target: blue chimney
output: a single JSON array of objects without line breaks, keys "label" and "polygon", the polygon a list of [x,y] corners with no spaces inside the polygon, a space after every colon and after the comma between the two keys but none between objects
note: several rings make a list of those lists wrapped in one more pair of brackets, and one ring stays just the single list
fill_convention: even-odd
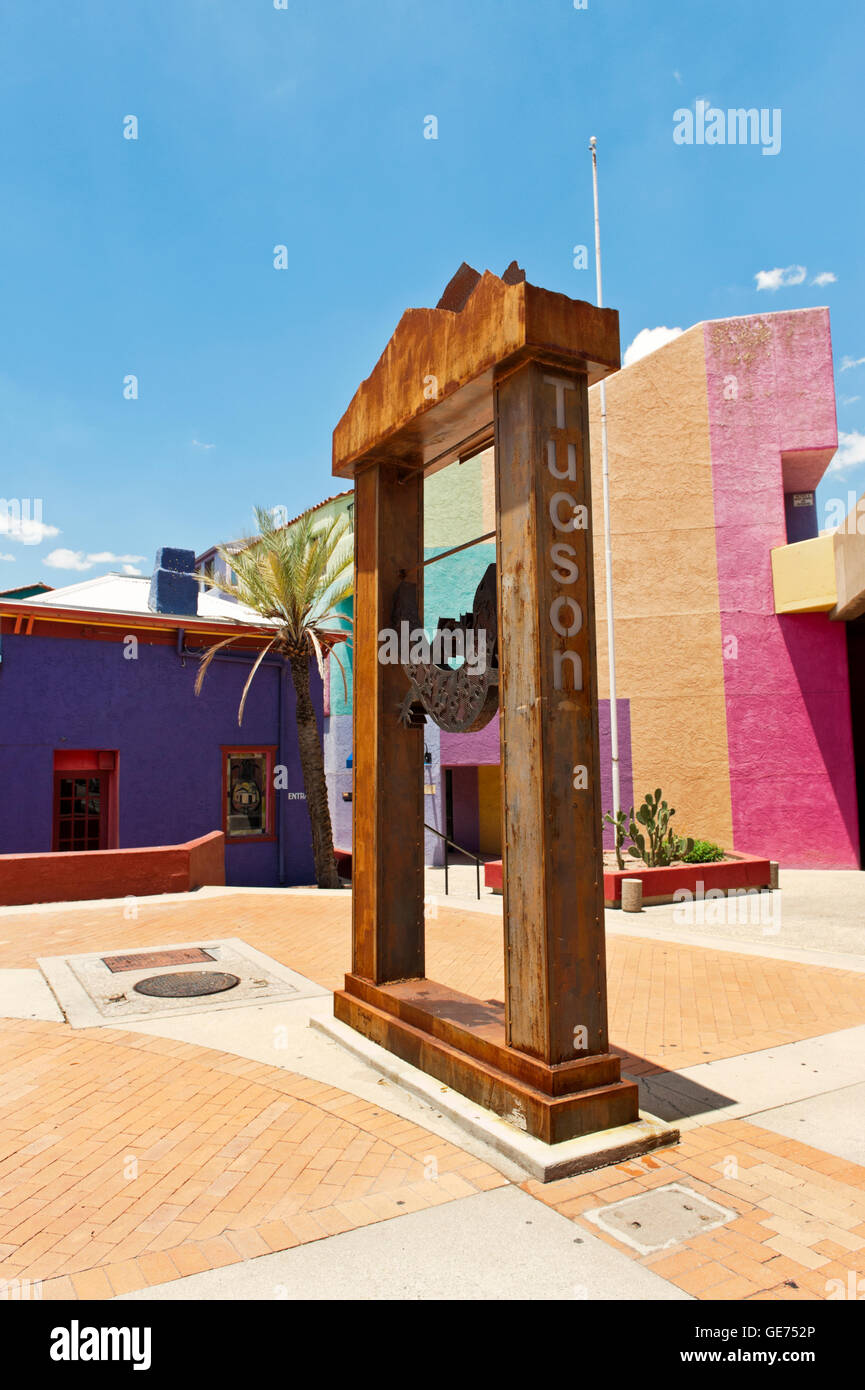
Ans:
[{"label": "blue chimney", "polygon": [[165,547],[156,552],[156,566],[152,575],[148,599],[148,607],[152,612],[192,617],[197,615],[199,586],[198,579],[194,572],[195,553],[191,550]]}]

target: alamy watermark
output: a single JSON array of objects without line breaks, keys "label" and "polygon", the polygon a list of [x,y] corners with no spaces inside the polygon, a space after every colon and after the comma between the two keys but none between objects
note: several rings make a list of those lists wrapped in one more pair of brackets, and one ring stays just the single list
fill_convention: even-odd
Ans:
[{"label": "alamy watermark", "polygon": [[839,498],[832,498],[825,502],[825,530],[855,535],[865,535],[865,506],[858,507],[856,493],[852,490],[848,492],[846,503]]},{"label": "alamy watermark", "polygon": [[43,498],[0,498],[0,536],[6,536],[26,545],[39,544],[48,534],[57,534],[56,528],[48,528],[43,521]]},{"label": "alamy watermark", "polygon": [[767,889],[741,888],[726,890],[718,888],[706,889],[704,880],[698,880],[693,891],[683,888],[673,894],[673,922],[679,926],[760,925],[763,935],[778,935],[781,924],[781,894]]},{"label": "alamy watermark", "polygon": [[454,628],[438,629],[431,641],[423,628],[411,628],[409,621],[401,621],[398,632],[395,628],[382,629],[378,635],[379,646],[378,659],[382,665],[397,664],[407,665],[433,664],[442,668],[454,661],[462,661],[468,674],[481,675],[486,669],[487,650],[485,630]]},{"label": "alamy watermark", "polygon": [[761,145],[763,155],[777,155],[781,150],[781,131],[782,113],[780,108],[740,108],[723,110],[699,98],[693,111],[689,108],[679,108],[674,113],[673,141],[679,145]]}]

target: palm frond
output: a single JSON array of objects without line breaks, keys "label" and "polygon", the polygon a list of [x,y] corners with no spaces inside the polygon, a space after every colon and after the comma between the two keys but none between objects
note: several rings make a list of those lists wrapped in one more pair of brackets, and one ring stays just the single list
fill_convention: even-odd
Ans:
[{"label": "palm frond", "polygon": [[[258,532],[231,547],[218,546],[217,553],[226,570],[225,577],[210,570],[206,579],[211,586],[254,613],[271,629],[245,683],[238,713],[240,725],[251,683],[266,653],[275,649],[287,657],[307,653],[315,658],[320,674],[325,677],[324,661],[343,641],[351,647],[353,619],[338,607],[353,594],[353,546],[347,543],[351,534],[344,514],[319,522],[309,512],[289,526],[278,525],[271,511],[257,505],[254,509]],[[199,694],[207,668],[219,650],[237,640],[234,635],[216,644],[203,656],[195,687]],[[345,670],[338,660],[347,696]],[[234,583],[226,576],[233,571]]]},{"label": "palm frond", "polygon": [[210,647],[200,660],[200,665],[194,685],[194,692],[197,697],[200,693],[204,679],[211,663],[220,650],[231,645],[238,640],[239,634],[221,641]]},{"label": "palm frond", "polygon": [[338,667],[341,675],[344,689],[344,697],[347,704],[348,701],[348,692],[346,674],[342,661],[334,648],[329,653],[332,660],[336,661]]},{"label": "palm frond", "polygon": [[244,686],[238,710],[238,725],[241,726],[244,711],[247,698],[251,684],[256,673],[268,651],[274,646],[277,639],[274,639],[262,649],[250,671]]}]

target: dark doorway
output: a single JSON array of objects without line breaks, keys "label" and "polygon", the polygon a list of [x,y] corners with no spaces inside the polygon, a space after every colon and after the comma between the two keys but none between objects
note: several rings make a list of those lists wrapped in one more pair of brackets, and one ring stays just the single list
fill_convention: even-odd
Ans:
[{"label": "dark doorway", "polygon": [[452,769],[447,768],[444,770],[445,782],[445,833],[448,839],[453,841],[454,821],[453,794],[453,782]]}]

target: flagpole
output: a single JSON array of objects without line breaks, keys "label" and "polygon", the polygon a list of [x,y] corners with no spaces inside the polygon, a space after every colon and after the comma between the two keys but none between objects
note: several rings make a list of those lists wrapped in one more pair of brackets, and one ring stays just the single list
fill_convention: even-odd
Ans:
[{"label": "flagpole", "polygon": [[[620,791],[618,725],[612,572],[612,559],[606,397],[605,381],[601,380],[600,386],[603,504],[608,652],[613,816],[617,816],[621,808]],[[593,176],[595,248],[596,262],[597,306],[603,307],[597,164],[597,140],[593,135],[590,140]]]}]

